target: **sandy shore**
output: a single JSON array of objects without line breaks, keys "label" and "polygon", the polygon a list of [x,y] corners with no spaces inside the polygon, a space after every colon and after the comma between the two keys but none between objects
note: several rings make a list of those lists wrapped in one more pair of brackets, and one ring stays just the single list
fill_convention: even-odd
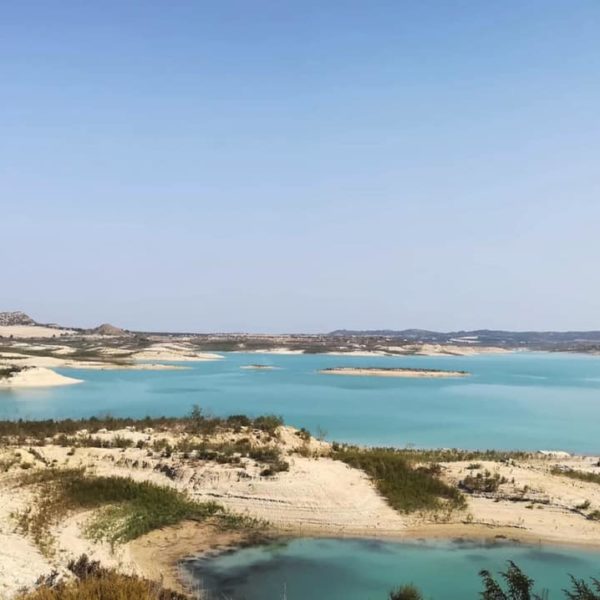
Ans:
[{"label": "sandy shore", "polygon": [[77,384],[82,382],[82,380],[61,375],[50,369],[41,367],[26,367],[21,370],[7,377],[0,379],[0,388],[7,388],[11,389],[15,388],[48,387]]},{"label": "sandy shore", "polygon": [[166,587],[183,592],[192,587],[193,583],[188,581],[185,573],[178,563],[184,559],[191,557],[218,553],[264,540],[265,536],[257,537],[246,532],[233,530],[224,531],[209,523],[187,521],[177,525],[154,531],[128,544],[128,554],[135,565],[138,573],[151,580],[162,581]]},{"label": "sandy shore", "polygon": [[463,371],[450,371],[421,369],[399,368],[366,368],[344,367],[320,369],[319,373],[331,375],[361,376],[378,377],[418,378],[437,378],[464,377],[470,374]]}]

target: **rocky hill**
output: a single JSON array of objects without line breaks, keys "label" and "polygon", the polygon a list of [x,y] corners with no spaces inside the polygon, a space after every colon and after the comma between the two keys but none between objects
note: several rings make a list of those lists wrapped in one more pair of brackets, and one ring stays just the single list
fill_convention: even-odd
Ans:
[{"label": "rocky hill", "polygon": [[33,319],[23,312],[19,311],[15,311],[13,312],[0,312],[0,326],[33,325],[38,325]]},{"label": "rocky hill", "polygon": [[117,327],[107,323],[105,323],[96,328],[92,330],[92,333],[102,335],[114,336],[127,335],[127,332],[123,329]]}]

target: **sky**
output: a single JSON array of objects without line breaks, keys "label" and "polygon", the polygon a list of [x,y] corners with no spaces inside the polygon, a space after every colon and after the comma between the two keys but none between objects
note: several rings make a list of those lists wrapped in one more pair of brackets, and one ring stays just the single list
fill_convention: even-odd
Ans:
[{"label": "sky", "polygon": [[320,332],[339,328],[516,329],[600,329],[600,2],[596,0],[433,0],[169,1],[165,0],[39,1],[0,2],[0,310],[23,310],[39,321],[89,327],[106,321],[129,329],[187,331]]}]

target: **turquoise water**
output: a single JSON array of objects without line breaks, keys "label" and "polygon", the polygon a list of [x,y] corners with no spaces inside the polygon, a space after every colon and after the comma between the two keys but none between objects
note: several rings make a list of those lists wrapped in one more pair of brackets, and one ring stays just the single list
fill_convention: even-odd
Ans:
[{"label": "turquoise water", "polygon": [[[101,371],[62,369],[64,374],[86,380],[81,385],[0,393],[0,418],[56,418],[88,416],[109,413],[119,416],[184,415],[196,403],[217,415],[274,413],[282,415],[289,424],[306,427],[315,432],[318,426],[328,431],[328,439],[384,445],[436,447],[554,449],[592,453],[600,453],[600,357],[558,354],[522,353],[468,357],[345,357],[322,355],[298,355],[290,356],[226,353],[224,361],[188,363],[192,368],[184,371]],[[408,379],[319,375],[318,369],[335,366],[400,366],[468,370],[473,376],[463,379]],[[276,366],[278,370],[262,371],[242,370],[239,366],[258,363]]]},{"label": "turquoise water", "polygon": [[184,562],[184,568],[209,594],[208,599],[225,598],[233,600],[281,600],[285,588],[287,600],[386,600],[389,590],[401,584],[412,583],[419,587],[427,600],[476,600],[482,588],[478,573],[482,568],[495,572],[506,568],[508,559],[512,560],[537,582],[536,591],[548,590],[550,600],[565,598],[560,590],[569,586],[569,573],[579,578],[600,577],[600,555],[579,550],[496,543],[456,542],[399,543],[375,540],[331,539],[297,539],[285,544],[277,544],[241,550],[209,559],[198,559]]}]

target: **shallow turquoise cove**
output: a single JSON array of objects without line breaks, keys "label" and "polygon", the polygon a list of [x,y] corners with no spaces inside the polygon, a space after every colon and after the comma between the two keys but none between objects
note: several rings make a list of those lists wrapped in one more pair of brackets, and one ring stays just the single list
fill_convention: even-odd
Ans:
[{"label": "shallow turquoise cove", "polygon": [[494,572],[507,566],[507,561],[512,560],[536,581],[535,591],[549,590],[549,600],[564,598],[560,590],[569,586],[569,574],[583,578],[600,577],[600,554],[567,548],[540,547],[499,542],[487,543],[464,541],[402,543],[376,540],[334,539],[297,539],[286,543],[244,549],[210,559],[189,560],[184,563],[184,569],[200,587],[208,592],[208,598],[229,598],[233,600],[280,600],[285,592],[288,600],[386,600],[389,590],[401,584],[413,583],[423,591],[426,599],[441,600],[476,600],[482,588],[478,574],[480,570],[487,569]]}]

